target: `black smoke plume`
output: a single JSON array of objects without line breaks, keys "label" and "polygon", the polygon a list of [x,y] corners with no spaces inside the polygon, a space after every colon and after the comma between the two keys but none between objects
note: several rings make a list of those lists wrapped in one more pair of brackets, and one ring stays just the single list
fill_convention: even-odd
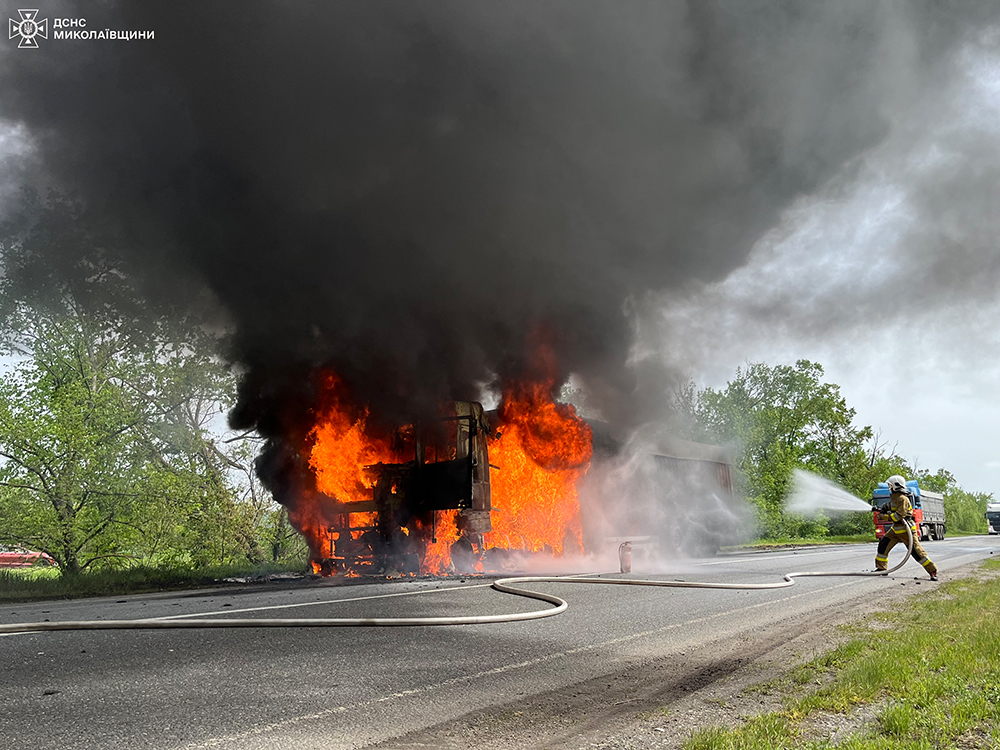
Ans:
[{"label": "black smoke plume", "polygon": [[[0,58],[0,121],[30,143],[6,175],[69,191],[116,233],[130,273],[143,280],[150,299],[183,305],[206,289],[215,297],[233,333],[232,359],[246,372],[231,423],[280,438],[312,408],[316,368],[331,367],[379,419],[393,420],[436,407],[444,398],[476,399],[483,385],[528,372],[538,330],[553,348],[563,376],[575,372],[605,416],[624,421],[647,418],[662,395],[656,376],[629,368],[636,305],[648,294],[721,278],[737,266],[792,199],[817,189],[885,135],[889,111],[920,95],[964,34],[993,12],[989,4],[953,3],[627,1],[335,2],[51,3],[40,10],[50,17],[87,17],[88,29],[153,30],[154,41],[43,40],[37,51],[5,47]],[[73,248],[51,247],[53,267],[59,267]]]}]

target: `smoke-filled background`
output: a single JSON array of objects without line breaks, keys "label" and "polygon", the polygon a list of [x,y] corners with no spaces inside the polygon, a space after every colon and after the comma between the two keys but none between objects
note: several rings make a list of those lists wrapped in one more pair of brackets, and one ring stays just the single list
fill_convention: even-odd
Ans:
[{"label": "smoke-filled background", "polygon": [[[572,2],[44,3],[42,17],[87,17],[89,29],[155,30],[154,42],[49,41],[36,50],[1,48],[0,89],[5,206],[13,211],[19,184],[58,188],[78,197],[118,238],[130,272],[144,280],[151,311],[211,303],[215,323],[234,333],[229,356],[247,372],[232,422],[273,434],[311,398],[308,372],[329,365],[384,419],[415,414],[449,398],[476,399],[486,384],[530,374],[540,338],[555,351],[562,377],[574,372],[598,411],[611,422],[634,423],[658,418],[674,375],[718,371],[747,356],[762,356],[748,342],[818,341],[871,356],[869,330],[900,332],[925,323],[942,330],[984,300],[996,303],[997,7],[990,2]],[[52,246],[48,266],[72,272],[74,249]],[[985,324],[976,351],[995,354],[996,334]]]}]

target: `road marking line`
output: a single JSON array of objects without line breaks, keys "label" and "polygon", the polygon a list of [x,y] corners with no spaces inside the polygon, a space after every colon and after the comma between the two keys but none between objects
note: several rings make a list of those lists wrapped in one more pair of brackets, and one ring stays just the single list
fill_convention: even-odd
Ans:
[{"label": "road marking line", "polygon": [[201,612],[155,618],[148,618],[167,620],[192,618],[223,614],[273,610],[342,603],[396,597],[411,596],[431,593],[464,590],[491,586],[491,583],[460,586],[442,588],[426,589],[418,591],[402,592],[338,599],[264,606],[239,609],[228,608],[221,610],[206,612]]},{"label": "road marking line", "polygon": [[[302,607],[329,604],[333,604],[394,597],[410,596],[438,592],[445,592],[472,589],[491,586],[491,583],[458,586],[407,592],[402,592],[338,599],[264,606],[251,608],[233,609],[229,608],[215,611],[191,613],[153,618],[141,618],[143,619],[166,620],[193,618],[215,615]],[[32,631],[25,632],[0,634],[0,637],[20,636],[33,634]]]},{"label": "road marking line", "polygon": [[[494,668],[473,674],[454,677],[436,684],[406,690],[346,706],[340,706],[263,725],[241,732],[182,746],[179,750],[204,750],[228,743],[236,743],[277,730],[351,711],[419,694],[440,690],[463,682],[474,681],[582,653],[693,625],[697,625],[708,621],[791,600],[865,582],[865,580],[853,580],[823,588],[804,592],[690,620],[585,646],[578,647],[517,663]],[[387,737],[380,741],[391,739]]]}]

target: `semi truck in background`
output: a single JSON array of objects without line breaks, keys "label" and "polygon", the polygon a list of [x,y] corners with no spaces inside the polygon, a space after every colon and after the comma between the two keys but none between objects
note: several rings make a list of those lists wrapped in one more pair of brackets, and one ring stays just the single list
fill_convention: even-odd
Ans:
[{"label": "semi truck in background", "polygon": [[[943,494],[921,489],[917,480],[910,480],[906,484],[912,495],[912,504],[920,542],[931,539],[940,540],[945,539],[946,523]],[[871,501],[873,506],[873,516],[876,532],[876,537],[879,541],[891,528],[892,522],[890,516],[879,513],[878,508],[890,500],[890,492],[887,483],[879,483],[873,492]]]},{"label": "semi truck in background", "polygon": [[1000,533],[1000,503],[988,503],[985,515],[987,521],[989,534],[996,534]]},{"label": "semi truck in background", "polygon": [[634,554],[657,559],[714,555],[723,546],[742,542],[748,525],[749,506],[734,488],[732,451],[728,448],[685,440],[671,436],[663,426],[650,425],[640,432],[625,434],[600,421],[588,419],[593,435],[593,460],[580,492],[582,531],[585,550],[598,552],[628,541],[635,547]]}]

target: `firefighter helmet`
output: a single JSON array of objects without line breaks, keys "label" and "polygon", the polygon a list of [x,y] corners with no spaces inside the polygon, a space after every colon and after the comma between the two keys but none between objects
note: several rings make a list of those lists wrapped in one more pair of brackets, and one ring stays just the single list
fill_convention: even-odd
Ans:
[{"label": "firefighter helmet", "polygon": [[894,475],[887,478],[886,482],[891,492],[898,492],[905,493],[907,490],[905,477],[899,475]]}]

